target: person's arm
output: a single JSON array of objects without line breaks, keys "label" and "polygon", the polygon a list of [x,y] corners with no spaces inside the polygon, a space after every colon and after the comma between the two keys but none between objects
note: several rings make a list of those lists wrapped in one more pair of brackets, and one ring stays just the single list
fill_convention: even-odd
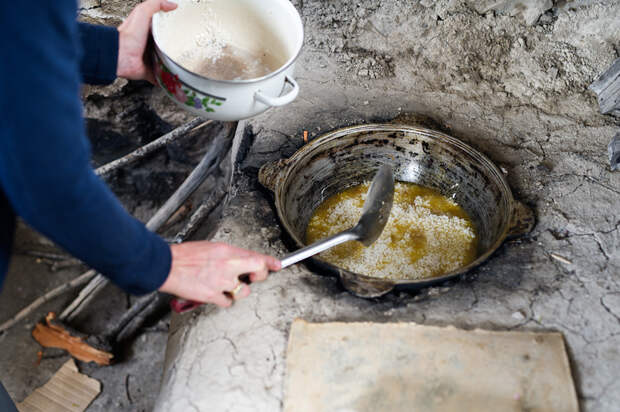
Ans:
[{"label": "person's arm", "polygon": [[89,149],[84,129],[79,93],[80,88],[78,27],[75,21],[75,2],[71,0],[54,1],[14,2],[0,14],[0,48],[7,58],[0,64],[0,183],[14,210],[28,223],[76,256],[107,276],[117,284],[131,293],[145,293],[159,288],[167,278],[171,265],[171,253],[168,245],[127,213],[103,182],[94,174],[89,162]]},{"label": "person's arm", "polygon": [[103,85],[112,83],[117,77],[117,66],[119,50],[119,33],[116,28],[107,26],[95,25],[84,23],[78,23],[78,27],[81,53],[80,60],[80,70],[83,82],[88,84],[97,85]]},{"label": "person's arm", "polygon": [[[236,298],[246,297],[250,292],[248,285],[239,285],[239,275],[249,273],[252,282],[265,280],[269,270],[280,270],[280,262],[272,257],[222,244],[204,241],[169,246],[127,213],[89,165],[89,149],[85,135],[79,96],[80,63],[78,26],[75,22],[75,2],[68,0],[52,2],[41,1],[14,4],[0,15],[0,49],[12,58],[0,64],[0,184],[14,210],[35,228],[131,293],[143,293],[156,289],[195,301],[229,306],[233,301],[222,292],[237,290]],[[152,15],[159,10],[173,10],[177,5],[163,0],[148,0],[136,7],[119,28],[119,46],[117,75],[133,79],[152,80],[152,71],[144,63],[143,57]]]}]

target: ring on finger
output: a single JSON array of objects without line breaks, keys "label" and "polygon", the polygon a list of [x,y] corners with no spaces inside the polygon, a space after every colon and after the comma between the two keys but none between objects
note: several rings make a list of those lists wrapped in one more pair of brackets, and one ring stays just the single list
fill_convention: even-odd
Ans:
[{"label": "ring on finger", "polygon": [[231,295],[233,299],[235,299],[237,294],[241,291],[243,287],[243,283],[239,283],[231,292],[230,290],[230,295]]}]

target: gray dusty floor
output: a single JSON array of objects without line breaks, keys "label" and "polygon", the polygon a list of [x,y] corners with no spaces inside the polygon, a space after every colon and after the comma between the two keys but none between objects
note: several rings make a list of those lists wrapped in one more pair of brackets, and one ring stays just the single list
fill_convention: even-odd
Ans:
[{"label": "gray dusty floor", "polygon": [[[320,276],[301,265],[286,270],[254,288],[255,293],[228,311],[206,307],[191,316],[173,317],[164,378],[156,410],[176,408],[192,410],[271,411],[281,408],[286,342],[290,322],[297,317],[314,321],[411,321],[423,324],[504,330],[556,330],[564,334],[569,350],[580,401],[583,411],[613,411],[620,402],[620,278],[620,174],[610,172],[605,148],[617,131],[619,119],[598,114],[597,102],[586,86],[618,56],[616,39],[620,38],[620,5],[611,1],[567,2],[545,18],[546,23],[528,26],[519,18],[500,13],[482,13],[469,7],[477,2],[331,1],[306,0],[298,3],[306,26],[306,47],[297,64],[297,76],[302,92],[294,103],[251,120],[255,142],[241,168],[238,196],[233,201],[215,238],[280,256],[286,253],[268,195],[256,184],[256,171],[263,163],[291,155],[302,143],[302,130],[309,130],[311,137],[348,124],[388,120],[405,113],[422,113],[432,118],[438,128],[478,148],[505,169],[516,197],[534,208],[538,224],[529,236],[505,244],[487,263],[453,286],[432,289],[416,297],[399,292],[378,300],[360,300],[341,290],[333,280]],[[566,258],[563,262],[553,258],[552,253]]]},{"label": "gray dusty floor", "polygon": [[[77,363],[80,371],[102,382],[102,392],[90,406],[88,411],[147,411],[151,410],[159,389],[162,371],[168,326],[168,317],[150,326],[124,350],[122,362],[109,367],[98,367],[92,364]],[[20,401],[36,388],[46,382],[70,357],[60,350],[45,349],[42,361],[37,366],[37,352],[42,349],[30,335],[33,327],[48,311],[57,311],[69,302],[70,293],[49,302],[7,333],[0,336],[0,378],[7,390],[16,401]],[[36,258],[23,254],[15,254],[9,274],[0,298],[0,321],[32,301],[46,291],[82,273],[85,267],[81,266],[52,273],[46,263],[37,263]],[[102,332],[112,319],[117,318],[130,303],[131,298],[114,286],[108,286],[90,308],[74,322],[73,326],[83,332],[95,334]],[[45,250],[59,252],[27,228],[22,227],[18,234],[17,243],[18,250]]]},{"label": "gray dusty floor", "polygon": [[[478,148],[506,170],[515,195],[536,210],[538,223],[531,236],[505,244],[487,263],[453,286],[433,289],[416,296],[396,292],[380,300],[364,301],[342,291],[335,281],[298,266],[270,278],[265,284],[254,286],[254,295],[228,312],[208,307],[182,318],[174,318],[158,410],[170,410],[171,405],[199,410],[274,411],[282,405],[283,362],[288,328],[294,317],[317,321],[412,321],[424,324],[503,330],[555,330],[564,333],[583,411],[614,411],[620,402],[620,174],[609,172],[605,150],[620,125],[619,119],[598,114],[597,102],[586,87],[619,55],[620,7],[614,0],[556,2],[556,11],[546,13],[539,24],[527,25],[518,14],[483,12],[473,6],[491,2],[447,1],[304,0],[292,2],[301,10],[306,28],[306,46],[298,62],[297,78],[303,91],[295,103],[251,120],[254,143],[241,168],[238,196],[232,203],[215,238],[280,256],[286,252],[267,194],[257,186],[256,172],[262,163],[291,155],[301,144],[302,130],[309,130],[312,137],[331,129],[360,122],[389,120],[403,113],[421,113],[431,117],[440,129]],[[165,340],[165,320],[133,344],[126,362],[106,369],[81,365],[81,370],[104,381],[104,391],[90,410],[150,410],[158,393]],[[18,400],[47,379],[67,357],[53,353],[38,366],[34,365],[38,348],[29,336],[32,324],[48,310],[57,309],[69,298],[61,296],[0,339],[0,378]],[[17,256],[0,302],[2,319],[49,288],[77,274],[75,270],[53,274],[30,258]],[[116,25],[134,2],[85,2],[82,19]],[[128,303],[125,295],[111,287],[108,301],[82,321],[84,329],[102,327],[101,321]],[[113,122],[126,121],[125,112],[105,102],[115,92],[107,90],[87,105],[87,115]],[[162,94],[152,93],[146,103],[162,112]],[[164,118],[173,124],[183,115],[170,110]],[[570,265],[551,258],[552,252],[567,258]]]},{"label": "gray dusty floor", "polygon": [[[162,93],[148,84],[120,82],[106,88],[87,88],[84,93],[87,128],[93,149],[93,163],[98,165],[116,158],[166,132],[189,117],[168,103]],[[169,315],[155,323],[151,323],[141,330],[137,338],[123,345],[116,363],[108,368],[77,362],[81,371],[101,381],[103,386],[102,392],[89,408],[89,411],[151,411],[160,386],[168,327]],[[152,156],[109,178],[109,183],[124,205],[133,215],[145,221],[166,200],[189,173],[205,151],[208,144],[206,139],[219,130],[220,124],[206,127],[166,149],[159,150]],[[30,335],[35,323],[41,320],[48,311],[60,312],[75,296],[78,290],[73,290],[47,303],[0,337],[0,379],[14,398],[19,401],[50,378],[68,358],[62,351],[45,349],[41,364],[37,365],[37,353],[41,348]],[[48,240],[22,224],[18,229],[14,255],[7,280],[0,296],[0,323],[47,291],[76,277],[87,269],[82,265],[52,272],[49,265],[27,254],[32,251],[65,254]],[[105,332],[136,299],[109,284],[104,291],[69,325],[86,334],[100,335]],[[165,225],[161,233],[165,236],[173,236],[183,223],[182,219],[179,223]],[[199,188],[187,203],[197,207],[203,188]]]}]

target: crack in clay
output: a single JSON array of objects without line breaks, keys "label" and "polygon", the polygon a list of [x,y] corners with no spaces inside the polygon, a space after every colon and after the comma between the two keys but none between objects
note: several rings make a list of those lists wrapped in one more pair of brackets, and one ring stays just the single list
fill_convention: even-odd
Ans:
[{"label": "crack in clay", "polygon": [[271,369],[269,373],[269,377],[272,377],[275,373],[277,369],[277,363],[276,361],[277,357],[275,351],[275,349],[271,346],[269,347],[271,354],[271,361],[272,365]]},{"label": "crack in clay", "polygon": [[479,298],[477,293],[473,284],[470,284],[470,289],[474,298],[469,307],[467,310],[469,311],[474,309],[473,308],[478,304],[479,301]]},{"label": "crack in clay", "polygon": [[[438,67],[437,74],[424,67],[423,61],[435,59],[447,64],[459,61],[449,56],[454,44],[446,49],[447,56],[434,55],[440,36],[427,45],[428,38],[435,36],[434,29],[420,35],[419,64],[415,64],[414,50],[395,57],[396,79],[374,83],[345,72],[347,68],[358,69],[356,60],[337,61],[339,57],[326,52],[333,43],[320,47],[333,74],[324,73],[324,79],[333,78],[334,82],[302,80],[309,88],[307,95],[312,104],[300,99],[292,112],[253,120],[255,127],[276,127],[290,134],[262,131],[254,153],[267,149],[264,157],[279,154],[271,149],[311,126],[340,125],[368,121],[370,116],[397,112],[396,106],[431,113],[447,132],[486,149],[490,157],[509,166],[511,183],[519,186],[519,196],[536,206],[539,223],[536,240],[517,244],[510,243],[483,268],[475,284],[456,283],[452,293],[431,297],[422,292],[386,315],[392,305],[400,305],[398,296],[392,296],[381,302],[359,301],[336,292],[333,281],[321,279],[305,284],[300,278],[316,278],[303,266],[299,276],[280,276],[271,280],[285,286],[286,295],[256,287],[256,302],[246,307],[246,316],[256,315],[251,325],[266,325],[255,339],[265,339],[262,350],[271,360],[249,358],[245,345],[251,341],[251,333],[240,340],[233,336],[241,352],[233,361],[230,350],[226,349],[221,360],[222,387],[227,389],[243,378],[227,378],[226,366],[245,358],[248,370],[256,372],[255,365],[268,377],[263,383],[253,377],[244,382],[248,398],[256,402],[256,410],[276,409],[282,401],[280,385],[285,374],[286,340],[290,320],[295,317],[322,320],[414,321],[420,324],[465,322],[470,326],[489,327],[506,330],[545,329],[563,333],[572,357],[574,372],[586,382],[575,382],[579,389],[585,386],[605,397],[600,405],[588,405],[594,410],[613,410],[612,387],[600,389],[619,374],[605,367],[607,343],[599,343],[598,356],[586,342],[612,342],[607,330],[617,332],[618,326],[600,305],[601,295],[614,288],[617,236],[620,218],[607,203],[617,196],[584,178],[589,173],[601,182],[618,191],[617,182],[605,172],[608,165],[602,161],[598,138],[614,122],[596,114],[595,102],[568,91],[562,104],[548,90],[559,85],[531,85],[546,94],[532,97],[513,83],[523,80],[517,73],[528,64],[512,65],[500,57],[496,61],[508,63],[508,67],[499,66],[477,83],[463,83],[456,72]],[[555,46],[547,34],[521,27],[515,32],[505,18],[492,17],[487,21],[472,24],[493,26],[485,35],[491,40],[507,27],[510,35],[525,37],[527,53],[518,48],[518,38],[503,40],[513,57],[526,59],[538,50],[547,50]],[[193,326],[206,336],[222,331],[211,331],[208,326],[212,321],[224,326],[229,319],[216,311]],[[307,62],[299,68],[303,76],[308,77],[322,61],[306,49]],[[572,266],[549,261],[549,252],[563,251],[573,262]],[[262,224],[262,220],[240,212],[234,218],[237,225]],[[306,19],[321,19],[308,16],[317,9],[326,7],[323,2],[305,0]],[[404,29],[373,18],[378,27],[390,36]],[[604,274],[597,273],[596,268],[606,263],[597,250],[596,240],[611,259]],[[318,31],[315,26],[309,25],[309,35],[318,38],[334,34],[329,26]],[[611,211],[608,218],[592,218],[590,209],[606,206]],[[202,381],[195,379],[192,386],[177,391],[182,397],[190,390],[200,394]],[[501,72],[509,76],[495,87],[486,79]],[[353,37],[349,45],[374,49],[366,37],[358,44]],[[505,111],[506,103],[514,103],[520,100],[535,102]],[[239,246],[252,246],[248,238],[238,239],[240,232],[226,240],[241,242]],[[557,179],[545,167],[537,168],[537,161],[548,161],[555,175],[565,175]],[[373,36],[379,48],[384,39],[367,31],[359,31],[360,36]],[[406,8],[414,15],[420,14],[420,2],[414,2]],[[615,297],[607,296],[603,301],[612,311],[617,304]],[[527,77],[540,78],[536,61]],[[368,108],[355,111],[364,98],[372,101]],[[453,80],[440,78],[442,71],[457,75]],[[530,150],[516,150],[515,137]],[[510,315],[513,307],[521,310],[525,318]],[[454,17],[450,23],[464,26],[461,17]],[[437,8],[448,1],[424,2]],[[401,24],[418,22],[408,14]],[[206,401],[226,394],[204,394]],[[455,85],[474,90],[447,90]],[[323,98],[331,92],[338,93],[337,99]],[[366,94],[363,83],[369,83],[373,91]],[[346,112],[332,113],[340,106],[347,106]],[[598,67],[599,60],[591,60],[588,67]],[[219,356],[203,349],[201,356]],[[402,50],[416,48],[403,41]],[[573,155],[570,151],[587,151],[587,155]],[[592,208],[580,198],[581,194],[592,203]],[[485,45],[469,39],[470,46]],[[383,92],[390,96],[388,102],[380,97]],[[279,401],[272,404],[267,392]],[[432,10],[433,14],[445,15],[444,11]],[[499,141],[513,143],[508,149]],[[209,409],[209,403],[200,403],[203,409]],[[567,36],[565,27],[557,35]],[[472,73],[467,67],[455,70]],[[274,388],[263,391],[263,384]],[[500,95],[500,87],[509,91]],[[262,243],[270,237],[262,234]],[[248,192],[255,188],[247,183]]]},{"label": "crack in clay", "polygon": [[620,191],[613,188],[589,176],[585,176],[586,179],[608,190],[616,194],[620,195]]},{"label": "crack in clay", "polygon": [[607,231],[600,231],[597,233],[604,234],[609,234],[618,230],[619,228],[620,230],[620,221],[618,221],[615,226],[615,227]]},{"label": "crack in clay", "polygon": [[569,196],[573,194],[578,190],[585,185],[586,181],[585,177],[584,180],[583,178],[574,189],[567,193],[561,194],[560,193],[559,198],[563,198]]},{"label": "crack in clay", "polygon": [[[603,247],[602,243],[601,242],[596,235],[594,235],[592,237],[595,241],[598,246],[599,249],[604,256],[605,256],[607,263],[611,260],[610,256],[607,253]],[[608,264],[607,265],[606,263],[605,268],[607,268]]]},{"label": "crack in clay", "polygon": [[606,305],[604,300],[606,296],[615,295],[617,294],[610,293],[605,295],[600,298],[600,303],[606,311],[614,317],[620,324],[620,316],[616,314],[613,310]]},{"label": "crack in clay", "polygon": [[589,344],[596,345],[594,344],[599,344],[608,342],[609,340],[618,336],[620,336],[620,332],[614,332],[609,334],[603,338],[598,339],[594,339],[589,342]]},{"label": "crack in clay", "polygon": [[599,399],[601,399],[607,392],[611,386],[617,382],[615,379],[613,380],[612,380],[606,385],[603,388],[596,398]]},{"label": "crack in clay", "polygon": [[556,329],[561,328],[584,341],[587,344],[592,344],[592,341],[588,339],[580,332],[572,328],[568,327],[564,324],[556,321],[547,323],[542,321],[539,321],[533,317],[532,321],[540,326],[544,328],[551,329]]}]

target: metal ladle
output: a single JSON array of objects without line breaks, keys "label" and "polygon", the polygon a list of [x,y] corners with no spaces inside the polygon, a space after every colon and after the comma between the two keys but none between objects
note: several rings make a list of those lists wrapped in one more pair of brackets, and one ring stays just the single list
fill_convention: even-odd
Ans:
[{"label": "metal ladle", "polygon": [[394,188],[394,180],[391,168],[386,165],[382,165],[376,174],[369,188],[360,219],[354,227],[314,243],[288,255],[281,260],[282,268],[284,268],[350,240],[358,240],[367,247],[374,243],[383,231],[389,217],[393,202]]},{"label": "metal ladle", "polygon": [[[284,257],[281,261],[282,269],[350,240],[358,240],[367,247],[374,243],[381,234],[388,220],[392,208],[394,192],[394,180],[392,170],[388,165],[382,165],[371,182],[362,210],[362,214],[356,225],[349,229],[307,246]],[[172,299],[171,304],[172,309],[179,313],[188,312],[202,303],[179,299]],[[249,283],[249,275],[240,275],[240,281]],[[224,293],[233,298],[229,292]]]}]

